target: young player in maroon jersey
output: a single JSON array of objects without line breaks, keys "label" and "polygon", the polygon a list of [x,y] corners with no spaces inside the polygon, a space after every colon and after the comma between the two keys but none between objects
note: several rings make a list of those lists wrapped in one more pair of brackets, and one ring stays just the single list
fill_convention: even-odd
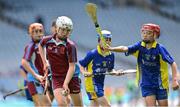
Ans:
[{"label": "young player in maroon jersey", "polygon": [[73,102],[74,106],[82,106],[82,102],[80,89],[80,85],[79,78],[77,77],[73,77],[73,76],[75,69],[75,64],[77,61],[77,54],[75,45],[69,38],[73,28],[73,24],[70,18],[69,18],[65,16],[60,16],[62,17],[58,17],[56,21],[56,33],[49,36],[47,36],[41,40],[39,47],[40,53],[43,60],[44,67],[44,71],[48,69],[48,65],[46,61],[45,60],[45,56],[44,49],[46,49],[48,59],[50,67],[52,71],[52,82],[54,95],[57,102],[59,106],[65,106],[67,105],[66,100],[66,96],[65,97],[63,93],[61,92],[65,92],[66,95],[69,94],[70,94],[71,98]]},{"label": "young player in maroon jersey", "polygon": [[38,23],[31,23],[29,27],[28,32],[32,40],[25,48],[24,57],[23,55],[22,62],[22,66],[26,69],[24,70],[28,71],[27,77],[28,83],[28,88],[34,102],[35,106],[49,106],[51,105],[47,97],[43,93],[44,90],[42,84],[44,80],[43,74],[44,76],[43,63],[39,53],[38,46],[39,43],[44,34],[44,29],[42,24]]}]

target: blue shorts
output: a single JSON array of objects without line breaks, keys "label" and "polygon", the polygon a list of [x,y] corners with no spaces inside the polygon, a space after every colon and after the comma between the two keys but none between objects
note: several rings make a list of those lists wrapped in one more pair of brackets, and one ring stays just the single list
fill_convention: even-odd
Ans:
[{"label": "blue shorts", "polygon": [[[32,101],[32,96],[30,94],[28,89],[25,89],[25,91],[26,99]],[[27,82],[28,81],[24,80],[24,86],[27,86]]]},{"label": "blue shorts", "polygon": [[154,95],[156,96],[156,100],[161,100],[168,99],[168,93],[167,89],[162,89],[150,87],[141,87],[142,96],[145,97],[149,96]]},{"label": "blue shorts", "polygon": [[89,100],[93,100],[104,96],[104,92],[87,92],[87,93]]}]

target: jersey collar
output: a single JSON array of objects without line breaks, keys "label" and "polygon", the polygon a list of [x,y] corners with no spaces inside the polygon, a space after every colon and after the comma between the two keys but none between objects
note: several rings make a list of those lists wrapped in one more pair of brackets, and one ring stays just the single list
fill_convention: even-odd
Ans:
[{"label": "jersey collar", "polygon": [[[157,41],[154,41],[152,45],[152,48],[156,48],[157,44]],[[146,45],[146,43],[142,41],[141,44],[141,46],[145,47]]]}]

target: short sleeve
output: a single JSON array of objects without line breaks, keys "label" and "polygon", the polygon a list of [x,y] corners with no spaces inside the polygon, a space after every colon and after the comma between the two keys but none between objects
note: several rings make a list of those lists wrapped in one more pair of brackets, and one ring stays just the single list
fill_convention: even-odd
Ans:
[{"label": "short sleeve", "polygon": [[174,60],[166,49],[161,45],[159,45],[160,53],[162,57],[163,60],[168,63],[171,64],[175,61]]},{"label": "short sleeve", "polygon": [[141,42],[138,42],[133,45],[128,46],[128,52],[125,52],[125,55],[128,56],[131,54],[135,54],[133,55],[137,56],[135,55],[139,49],[141,45]]},{"label": "short sleeve", "polygon": [[93,57],[93,52],[91,51],[89,52],[88,52],[84,58],[85,59],[81,59],[79,62],[80,65],[84,67],[88,67],[86,66],[92,61]]},{"label": "short sleeve", "polygon": [[67,49],[69,50],[67,50],[68,52],[68,59],[69,63],[76,62],[77,62],[77,52],[76,48],[74,44],[70,44],[72,45],[69,45]]},{"label": "short sleeve", "polygon": [[45,45],[47,40],[45,39],[47,38],[43,38],[40,42],[40,44],[43,48]]},{"label": "short sleeve", "polygon": [[25,59],[29,61],[30,61],[34,51],[34,44],[32,43],[28,45],[27,45],[24,51],[24,54],[23,59]]},{"label": "short sleeve", "polygon": [[43,48],[47,43],[47,42],[53,38],[53,35],[51,35],[43,37],[43,39],[41,39],[40,44]]}]

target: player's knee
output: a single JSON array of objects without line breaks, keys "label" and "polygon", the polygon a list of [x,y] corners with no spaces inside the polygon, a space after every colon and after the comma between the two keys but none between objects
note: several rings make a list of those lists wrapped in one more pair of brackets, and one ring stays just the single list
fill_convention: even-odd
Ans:
[{"label": "player's knee", "polygon": [[57,104],[58,102],[58,106],[67,106],[66,102],[62,101],[58,101]]}]

